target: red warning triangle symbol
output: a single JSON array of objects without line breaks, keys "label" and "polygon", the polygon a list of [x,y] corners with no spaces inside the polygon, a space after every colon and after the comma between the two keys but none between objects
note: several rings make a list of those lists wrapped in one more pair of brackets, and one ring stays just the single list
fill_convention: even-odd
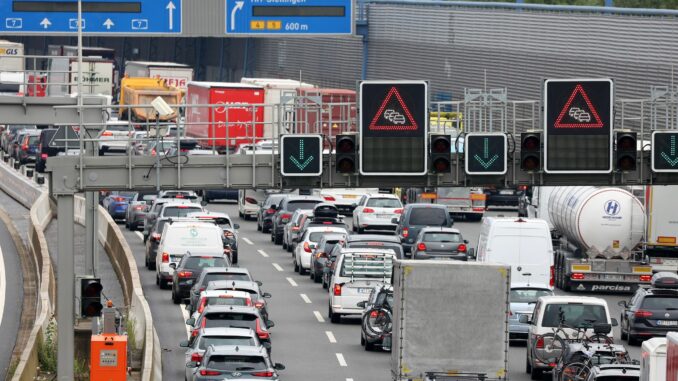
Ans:
[{"label": "red warning triangle symbol", "polygon": [[418,126],[409,109],[406,105],[396,87],[394,85],[390,90],[378,110],[369,126],[369,130],[390,131],[410,131],[417,130]]},{"label": "red warning triangle symbol", "polygon": [[555,128],[602,128],[604,125],[600,118],[596,109],[581,84],[578,84],[573,91],[561,112],[555,122]]}]

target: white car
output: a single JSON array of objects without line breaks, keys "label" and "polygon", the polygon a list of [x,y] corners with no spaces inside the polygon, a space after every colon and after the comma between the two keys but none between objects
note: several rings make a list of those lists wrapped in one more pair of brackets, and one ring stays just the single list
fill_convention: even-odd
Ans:
[{"label": "white car", "polygon": [[362,233],[366,230],[370,229],[375,230],[390,230],[395,231],[397,225],[392,223],[392,218],[398,218],[402,215],[403,207],[401,201],[397,196],[390,194],[368,194],[361,197],[355,207],[353,214],[353,230]]},{"label": "white car", "polygon": [[[527,353],[526,372],[531,374],[533,379],[541,379],[544,372],[551,370],[551,359],[559,356],[561,352],[558,345],[553,345],[554,341],[545,335],[552,334],[561,322],[561,315],[564,320],[563,323],[569,327],[590,327],[594,324],[609,324],[613,326],[619,325],[615,319],[610,317],[608,306],[604,299],[594,297],[578,296],[541,296],[537,301],[531,318],[526,315],[520,316],[520,323],[529,324],[527,343]],[[563,332],[571,338],[577,333],[573,328],[563,328]],[[586,334],[590,337],[593,333],[593,329],[587,329]],[[534,357],[541,357],[549,362],[543,362]],[[611,331],[608,335],[613,340]]]},{"label": "white car", "polygon": [[130,123],[126,121],[111,120],[106,122],[106,126],[99,136],[99,153],[101,157],[107,152],[126,152],[130,143],[130,134],[134,134],[134,128]]},{"label": "white car", "polygon": [[294,258],[293,263],[295,272],[299,272],[302,276],[310,269],[311,263],[311,256],[314,248],[323,235],[329,233],[342,233],[348,235],[348,232],[343,227],[321,226],[315,227],[308,227],[303,236],[299,239],[294,251]]},{"label": "white car", "polygon": [[307,218],[313,214],[313,210],[307,209],[297,209],[291,217],[289,222],[284,226],[283,233],[283,237],[282,248],[289,252],[293,252],[295,245],[294,239],[296,239],[302,227],[302,225],[306,218]]},{"label": "white car", "polygon": [[[201,292],[198,300],[197,307],[192,317],[197,319],[207,305],[226,305],[249,306],[255,306],[250,293],[244,291],[232,290],[206,290]],[[187,309],[191,308],[187,305]]]},{"label": "white car", "polygon": [[335,205],[339,211],[340,214],[345,215],[352,215],[356,203],[363,196],[367,194],[377,194],[380,190],[377,188],[339,188],[335,189],[321,189],[313,193],[321,197],[328,203]]},{"label": "white car", "polygon": [[341,250],[335,266],[334,273],[329,288],[329,297],[328,316],[332,323],[339,323],[342,316],[350,315],[358,317],[362,315],[364,309],[358,306],[358,302],[367,301],[373,288],[385,284],[390,284],[395,256],[393,250],[375,249],[357,249],[346,248]]},{"label": "white car", "polygon": [[223,254],[223,230],[217,225],[211,222],[187,221],[171,222],[165,224],[162,234],[162,237],[158,247],[156,258],[156,284],[162,289],[168,288],[168,284],[173,278],[174,270],[181,259],[186,253],[197,254],[212,254],[216,253]]}]

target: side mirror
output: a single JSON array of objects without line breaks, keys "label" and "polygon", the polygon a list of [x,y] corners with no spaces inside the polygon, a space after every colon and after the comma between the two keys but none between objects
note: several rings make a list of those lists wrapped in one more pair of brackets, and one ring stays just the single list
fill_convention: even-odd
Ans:
[{"label": "side mirror", "polygon": [[185,323],[190,326],[194,326],[195,322],[195,318],[190,318],[188,319],[187,319]]},{"label": "side mirror", "polygon": [[623,301],[619,301],[617,304],[622,307],[624,308],[628,308],[626,307],[628,306],[626,301],[622,300]]},{"label": "side mirror", "polygon": [[203,199],[200,203],[200,205],[204,207],[208,205],[209,204],[205,201]]},{"label": "side mirror", "polygon": [[277,370],[285,370],[285,366],[284,365],[279,363],[275,363],[274,365],[274,369]]},{"label": "side mirror", "polygon": [[519,322],[522,324],[531,324],[531,323],[527,315],[521,315],[519,318]]},{"label": "side mirror", "polygon": [[267,328],[271,328],[275,326],[275,323],[273,321],[269,320],[267,320],[266,323]]},{"label": "side mirror", "polygon": [[617,327],[619,325],[618,321],[614,318],[610,318],[612,327]]},{"label": "side mirror", "polygon": [[391,223],[396,224],[400,223],[399,222],[399,218],[395,217],[391,219]]},{"label": "side mirror", "polygon": [[464,243],[467,244],[470,242],[467,240],[463,240]]},{"label": "side mirror", "polygon": [[187,340],[183,340],[185,341],[181,341],[179,344],[180,347],[185,348],[189,346],[189,341]]},{"label": "side mirror", "polygon": [[267,342],[263,342],[262,345],[262,346],[268,350],[270,350],[272,346],[271,347],[271,343]]},{"label": "side mirror", "polygon": [[262,294],[263,299],[264,298],[268,298],[267,299],[272,297],[273,296],[269,293],[266,292]]},{"label": "side mirror", "polygon": [[200,364],[199,362],[195,362],[191,361],[193,362],[188,362],[186,365],[187,368],[197,368]]},{"label": "side mirror", "polygon": [[357,307],[364,308],[366,307],[366,301],[362,301],[357,303]]},{"label": "side mirror", "polygon": [[176,263],[170,263],[169,266],[171,268],[174,270],[176,270]]},{"label": "side mirror", "polygon": [[240,225],[238,224],[233,224],[233,228],[236,230],[240,229]]},{"label": "side mirror", "polygon": [[259,287],[263,286],[263,283],[260,281],[256,281],[255,283],[259,286],[261,286]]}]

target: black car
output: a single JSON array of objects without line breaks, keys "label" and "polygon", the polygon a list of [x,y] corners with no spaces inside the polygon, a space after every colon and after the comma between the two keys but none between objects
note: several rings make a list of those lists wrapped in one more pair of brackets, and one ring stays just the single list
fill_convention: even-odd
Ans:
[{"label": "black car", "polygon": [[188,253],[182,257],[180,261],[176,266],[173,276],[172,293],[172,299],[175,305],[181,303],[183,299],[188,298],[190,294],[190,290],[196,280],[201,274],[203,269],[213,267],[226,267],[230,265],[228,259],[224,254],[216,255],[207,255],[203,254],[195,255]]},{"label": "black car", "polygon": [[513,188],[487,188],[483,191],[487,197],[486,202],[486,209],[492,206],[507,207],[518,207],[520,197],[524,191]]},{"label": "black car", "polygon": [[[212,267],[204,269],[191,288],[190,297],[186,304],[189,306],[191,315],[196,311],[201,292],[205,291],[209,282],[223,280],[254,281],[248,270],[244,268],[232,267]],[[258,281],[257,284],[262,285]]]},{"label": "black car", "polygon": [[643,340],[653,337],[666,336],[667,332],[678,330],[678,277],[675,273],[660,272],[653,275],[650,287],[639,287],[629,302],[622,301],[618,304],[624,308],[621,314],[621,340],[628,340],[629,345],[639,345]]},{"label": "black car", "polygon": [[298,209],[313,209],[317,204],[324,203],[323,198],[308,196],[286,195],[282,200],[276,209],[276,213],[272,218],[271,237],[271,241],[278,245],[282,244],[283,233],[285,224],[287,224],[291,218],[293,213]]},{"label": "black car", "polygon": [[[61,152],[65,152],[65,148],[58,148],[49,145],[58,130],[57,128],[48,128],[41,131],[39,139],[38,149],[38,153],[36,157],[35,168],[38,173],[44,173],[46,166],[46,162],[49,157],[53,157],[57,156]],[[73,132],[69,132],[70,136],[77,136],[74,131]]]},{"label": "black car", "polygon": [[406,205],[400,218],[395,218],[391,221],[397,224],[396,233],[400,238],[405,254],[411,253],[413,247],[421,229],[427,227],[451,227],[454,222],[447,209],[446,205],[419,203],[415,203]]},{"label": "black car", "polygon": [[339,244],[346,239],[346,235],[342,234],[329,233],[322,236],[315,249],[311,257],[311,263],[309,273],[311,279],[316,283],[320,283],[322,279],[322,275],[325,267],[325,264],[328,260],[330,254],[335,245]]},{"label": "black car", "polygon": [[257,230],[266,233],[270,232],[272,224],[272,219],[276,212],[277,207],[286,195],[284,194],[270,194],[266,199],[261,205],[259,210],[257,214]]}]

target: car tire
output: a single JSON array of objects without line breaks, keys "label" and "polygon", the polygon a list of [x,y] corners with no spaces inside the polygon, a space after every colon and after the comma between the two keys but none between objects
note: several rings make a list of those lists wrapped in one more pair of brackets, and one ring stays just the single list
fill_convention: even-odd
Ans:
[{"label": "car tire", "polygon": [[172,294],[172,300],[174,304],[179,304],[181,303],[181,299],[177,297],[173,289]]},{"label": "car tire", "polygon": [[361,331],[361,335],[360,342],[361,346],[364,346],[366,342],[362,333]]},{"label": "car tire", "polygon": [[315,283],[321,283],[322,281],[322,275],[320,274],[314,274],[314,278],[313,279]]},{"label": "car tire", "polygon": [[365,351],[371,352],[375,350],[376,349],[375,345],[369,342],[370,341],[365,341],[365,343],[364,347]]},{"label": "car tire", "polygon": [[333,312],[331,308],[332,307],[328,305],[328,316],[332,324],[339,324],[341,321],[341,315]]},{"label": "car tire", "polygon": [[288,245],[287,244],[283,238],[282,243],[282,249],[287,250]]},{"label": "car tire", "polygon": [[282,243],[282,235],[278,235],[274,233],[273,236],[273,240],[274,244],[279,245],[283,244]]},{"label": "car tire", "polygon": [[160,285],[159,276],[156,272],[156,285],[160,286],[158,285]]},{"label": "car tire", "polygon": [[257,231],[262,231],[262,227],[259,222],[259,220],[257,220]]},{"label": "car tire", "polygon": [[624,330],[624,323],[623,319],[620,318],[621,323],[620,332],[620,339],[623,341],[628,340],[628,332],[627,334]]},{"label": "car tire", "polygon": [[291,244],[288,244],[287,249],[287,251],[291,253],[291,251],[292,253],[294,249]]},{"label": "car tire", "polygon": [[301,275],[305,275],[307,274],[307,270],[302,267],[303,266],[299,265],[299,274]]},{"label": "car tire", "polygon": [[531,374],[532,370],[532,368],[528,357],[526,357],[526,360],[525,373],[530,374]]},{"label": "car tire", "polygon": [[530,372],[531,378],[531,380],[542,380],[543,378],[544,371],[540,369],[532,369],[531,374]]},{"label": "car tire", "polygon": [[296,260],[297,259],[293,260],[294,270],[294,272],[299,272],[299,268],[300,269],[296,261]]},{"label": "car tire", "polygon": [[232,264],[237,265],[238,263],[238,253],[237,251],[233,251],[231,255],[231,258]]},{"label": "car tire", "polygon": [[166,289],[168,288],[168,284],[167,280],[159,278],[159,284],[160,289]]},{"label": "car tire", "polygon": [[328,289],[328,285],[326,281],[325,280],[324,276],[323,276],[321,281],[322,285],[323,290],[324,289]]},{"label": "car tire", "polygon": [[635,336],[634,336],[629,333],[627,334],[627,338],[629,346],[638,346],[643,342]]}]

